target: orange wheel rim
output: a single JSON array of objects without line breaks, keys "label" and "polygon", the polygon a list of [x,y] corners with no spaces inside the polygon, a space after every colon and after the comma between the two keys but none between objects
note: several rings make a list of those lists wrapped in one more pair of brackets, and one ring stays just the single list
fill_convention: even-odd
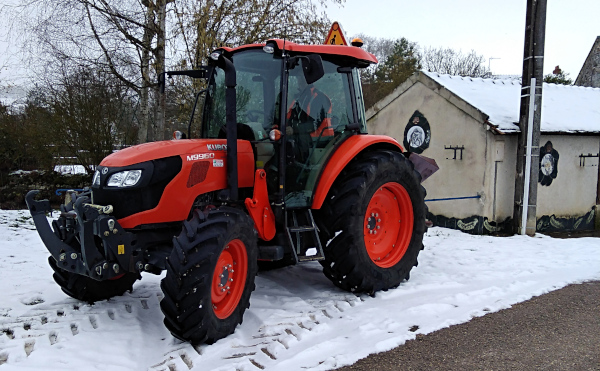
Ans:
[{"label": "orange wheel rim", "polygon": [[248,259],[245,245],[240,239],[236,239],[229,242],[222,251],[218,259],[213,275],[211,290],[211,301],[215,315],[220,319],[224,319],[230,316],[238,305],[244,289],[248,270]]},{"label": "orange wheel rim", "polygon": [[372,261],[381,268],[390,268],[399,262],[407,251],[412,235],[414,220],[412,203],[409,195],[405,188],[396,182],[389,182],[379,187],[373,195],[368,205],[364,219],[364,240],[367,252]]}]

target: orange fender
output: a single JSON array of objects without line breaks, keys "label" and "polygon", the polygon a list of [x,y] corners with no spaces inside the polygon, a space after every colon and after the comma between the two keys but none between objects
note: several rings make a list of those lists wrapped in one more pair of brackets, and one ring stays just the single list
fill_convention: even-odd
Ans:
[{"label": "orange fender", "polygon": [[[225,139],[186,139],[147,143],[127,148],[109,155],[101,162],[101,166],[121,167],[165,157],[180,156],[182,160],[182,169],[166,187],[158,204],[155,208],[137,213],[118,220],[121,226],[126,229],[146,224],[184,221],[187,217],[197,196],[209,192],[227,188],[226,167],[227,163],[226,156]],[[240,188],[247,188],[252,187],[255,160],[250,142],[245,140],[238,140],[238,183]],[[203,181],[197,181],[198,173],[202,173],[200,177]]]},{"label": "orange fender", "polygon": [[258,169],[255,173],[255,178],[253,194],[253,199],[247,198],[246,197],[245,204],[248,211],[255,224],[255,227],[259,236],[262,240],[269,241],[275,236],[276,231],[275,218],[269,202],[266,179],[266,173],[264,169]]},{"label": "orange fender", "polygon": [[315,191],[311,208],[314,209],[320,209],[332,185],[346,165],[362,151],[371,146],[376,146],[383,145],[384,148],[392,148],[401,152],[404,151],[401,145],[394,138],[381,135],[353,135],[341,144],[336,150],[327,163],[322,173]]}]

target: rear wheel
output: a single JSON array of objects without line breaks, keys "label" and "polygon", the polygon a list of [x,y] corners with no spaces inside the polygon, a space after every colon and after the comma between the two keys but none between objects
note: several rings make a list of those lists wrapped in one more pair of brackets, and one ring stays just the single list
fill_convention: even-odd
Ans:
[{"label": "rear wheel", "polygon": [[165,325],[176,338],[195,343],[212,343],[234,332],[235,328],[242,322],[244,312],[249,306],[250,295],[255,286],[254,282],[257,271],[257,239],[253,221],[243,212],[230,207],[222,207],[209,212],[195,211],[192,219],[184,224],[181,234],[175,238],[173,250],[167,261],[167,274],[160,284],[165,296],[161,302],[161,308],[165,316]]},{"label": "rear wheel", "polygon": [[115,296],[119,296],[123,294],[127,291],[131,291],[134,282],[140,278],[139,274],[135,273],[126,273],[116,278],[102,281],[97,281],[91,278],[63,270],[57,266],[56,261],[53,257],[49,257],[48,261],[54,272],[53,277],[56,282],[66,294],[76,299],[90,303],[108,299]]},{"label": "rear wheel", "polygon": [[324,268],[324,273],[335,285],[349,291],[370,293],[398,286],[402,280],[407,279],[413,266],[417,266],[417,256],[423,246],[422,241],[426,228],[425,224],[426,210],[424,202],[425,192],[411,163],[400,153],[380,150],[369,153],[351,162],[334,184],[317,218],[324,246],[325,260],[321,262]]}]

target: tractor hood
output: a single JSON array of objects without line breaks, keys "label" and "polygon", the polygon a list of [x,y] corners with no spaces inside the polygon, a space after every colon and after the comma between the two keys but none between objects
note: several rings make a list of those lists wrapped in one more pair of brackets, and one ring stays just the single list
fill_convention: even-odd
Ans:
[{"label": "tractor hood", "polygon": [[[196,160],[199,154],[212,153],[225,153],[227,150],[226,139],[190,139],[188,140],[175,140],[154,142],[146,143],[126,148],[116,152],[106,157],[99,165],[109,167],[122,167],[166,157],[182,156],[185,161],[189,157]],[[252,153],[252,149],[249,141],[238,140],[238,153]]]}]

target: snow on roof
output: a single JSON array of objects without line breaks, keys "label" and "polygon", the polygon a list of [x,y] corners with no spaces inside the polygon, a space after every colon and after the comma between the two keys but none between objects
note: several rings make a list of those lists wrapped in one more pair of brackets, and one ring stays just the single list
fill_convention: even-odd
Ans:
[{"label": "snow on roof", "polygon": [[[520,131],[518,126],[520,109],[521,84],[519,80],[489,79],[444,75],[422,71],[426,75],[437,82],[456,95],[489,116],[488,121],[497,127],[499,131],[506,133],[514,133]],[[543,83],[542,95],[541,132],[564,132],[573,133],[582,132],[587,133],[592,132],[596,133],[600,132],[600,88],[594,88]]]}]

